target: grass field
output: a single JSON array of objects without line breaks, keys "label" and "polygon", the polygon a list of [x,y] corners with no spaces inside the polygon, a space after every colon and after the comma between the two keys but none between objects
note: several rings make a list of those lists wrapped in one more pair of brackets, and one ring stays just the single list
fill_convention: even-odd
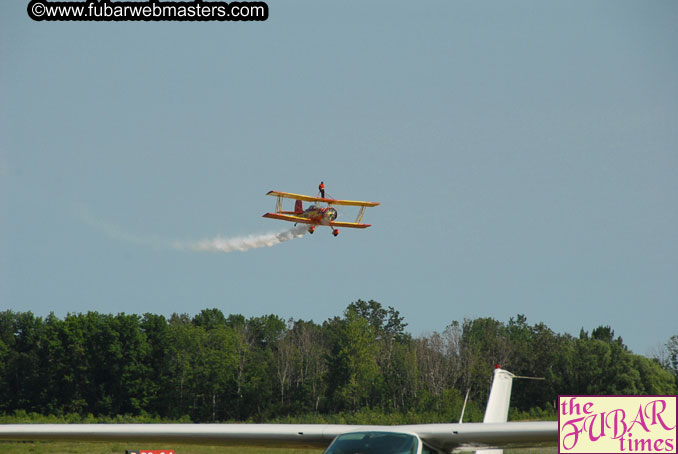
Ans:
[{"label": "grass field", "polygon": [[[129,445],[120,443],[70,442],[20,442],[0,441],[0,453],[5,454],[124,454],[126,450],[139,449],[173,449],[176,454],[321,454],[323,450],[265,448],[255,447],[244,448],[240,447],[221,447],[198,445],[187,445],[165,446],[129,443]],[[555,454],[557,451],[555,447],[547,447],[545,448],[515,449],[504,450],[504,454]]]}]

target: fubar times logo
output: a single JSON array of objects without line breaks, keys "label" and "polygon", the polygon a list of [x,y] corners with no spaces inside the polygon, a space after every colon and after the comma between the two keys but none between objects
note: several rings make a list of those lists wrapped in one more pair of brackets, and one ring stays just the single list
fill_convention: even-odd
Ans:
[{"label": "fubar times logo", "polygon": [[632,453],[678,453],[677,432],[676,425],[678,406],[678,396],[604,396],[560,395],[559,400],[559,453],[623,454]]}]

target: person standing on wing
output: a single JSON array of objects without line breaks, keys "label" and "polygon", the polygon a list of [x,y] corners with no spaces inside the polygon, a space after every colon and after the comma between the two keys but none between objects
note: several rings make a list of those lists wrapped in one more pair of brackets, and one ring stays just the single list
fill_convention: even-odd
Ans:
[{"label": "person standing on wing", "polygon": [[319,188],[319,193],[320,191],[321,198],[325,198],[325,186],[323,181],[321,181],[321,182],[318,188]]}]

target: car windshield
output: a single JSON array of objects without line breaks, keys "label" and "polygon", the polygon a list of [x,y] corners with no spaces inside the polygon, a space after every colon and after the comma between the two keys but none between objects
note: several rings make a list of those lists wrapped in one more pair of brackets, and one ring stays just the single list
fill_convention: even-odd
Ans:
[{"label": "car windshield", "polygon": [[358,432],[343,434],[337,437],[325,452],[325,454],[417,454],[418,441],[416,437],[409,434],[385,432]]}]

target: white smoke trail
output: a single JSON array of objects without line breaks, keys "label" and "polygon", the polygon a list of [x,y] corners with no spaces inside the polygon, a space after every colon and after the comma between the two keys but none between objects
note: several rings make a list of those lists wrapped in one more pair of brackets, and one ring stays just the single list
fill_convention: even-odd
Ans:
[{"label": "white smoke trail", "polygon": [[283,232],[262,234],[228,238],[220,236],[210,239],[206,239],[198,241],[176,242],[172,245],[175,249],[205,252],[222,252],[227,253],[235,251],[246,251],[250,249],[265,247],[270,247],[288,241],[292,239],[302,237],[306,232],[308,228],[304,225],[300,225]]},{"label": "white smoke trail", "polygon": [[108,237],[122,242],[159,249],[173,248],[173,242],[154,235],[139,235],[124,230],[119,226],[101,220],[95,217],[84,207],[78,207],[76,211],[81,220],[92,227],[102,232]]},{"label": "white smoke trail", "polygon": [[227,253],[235,251],[246,251],[250,249],[273,246],[303,236],[307,231],[307,226],[303,224],[282,232],[275,233],[255,234],[246,236],[228,237],[218,236],[214,238],[195,241],[173,241],[154,236],[144,236],[130,233],[117,226],[99,220],[90,215],[85,209],[80,209],[79,214],[83,221],[101,231],[110,237],[127,243],[151,247],[158,249],[173,249],[186,251],[207,252],[222,252]]}]

